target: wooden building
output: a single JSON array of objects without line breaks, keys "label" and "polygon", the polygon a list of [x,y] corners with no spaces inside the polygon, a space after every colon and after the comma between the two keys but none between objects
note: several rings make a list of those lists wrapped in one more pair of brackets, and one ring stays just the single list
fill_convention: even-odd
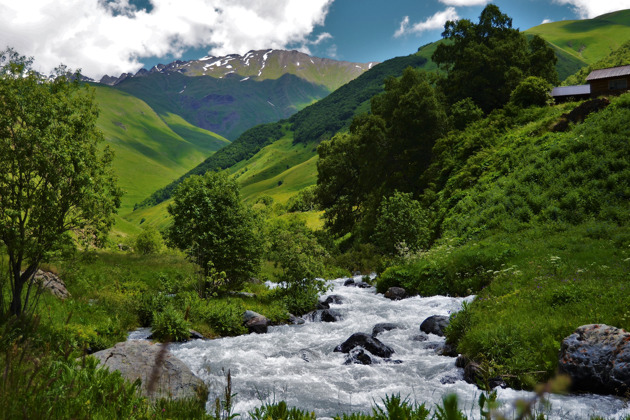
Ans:
[{"label": "wooden building", "polygon": [[596,97],[602,95],[616,95],[628,91],[630,88],[630,65],[602,69],[592,71],[586,79],[591,88],[591,96]]},{"label": "wooden building", "polygon": [[556,102],[570,101],[586,99],[590,97],[594,98],[605,95],[617,95],[630,90],[630,65],[601,69],[592,71],[586,79],[588,85],[568,86],[556,87],[552,90],[551,95]]}]

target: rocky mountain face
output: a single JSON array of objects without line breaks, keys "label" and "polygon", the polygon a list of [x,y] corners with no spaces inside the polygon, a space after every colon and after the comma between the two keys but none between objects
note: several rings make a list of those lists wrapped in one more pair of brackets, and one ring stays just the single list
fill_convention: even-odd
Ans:
[{"label": "rocky mountain face", "polygon": [[208,76],[219,79],[228,78],[237,78],[241,81],[252,80],[258,81],[273,79],[277,79],[286,74],[291,74],[314,84],[324,86],[330,91],[334,90],[357,77],[374,66],[377,62],[363,63],[355,63],[315,57],[296,51],[274,50],[265,50],[251,51],[242,56],[238,54],[233,54],[221,57],[207,56],[197,60],[185,61],[177,60],[166,65],[159,64],[150,70],[142,69],[135,74],[124,73],[117,77],[105,75],[99,82],[114,86],[129,78],[142,77],[157,73],[166,74],[175,72],[189,76]]}]

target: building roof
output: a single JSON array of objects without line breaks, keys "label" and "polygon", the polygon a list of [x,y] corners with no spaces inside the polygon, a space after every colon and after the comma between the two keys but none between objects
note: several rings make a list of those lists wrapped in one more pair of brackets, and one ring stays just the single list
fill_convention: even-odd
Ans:
[{"label": "building roof", "polygon": [[630,65],[601,69],[592,71],[589,75],[586,80],[589,81],[612,78],[617,77],[630,76]]},{"label": "building roof", "polygon": [[568,86],[554,87],[551,93],[552,98],[553,97],[569,96],[590,95],[591,92],[590,85],[578,85],[576,86]]}]

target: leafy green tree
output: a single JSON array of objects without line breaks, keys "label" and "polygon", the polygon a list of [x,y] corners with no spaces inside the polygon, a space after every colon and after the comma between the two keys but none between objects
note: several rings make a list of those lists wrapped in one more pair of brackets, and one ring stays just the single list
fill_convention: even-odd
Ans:
[{"label": "leafy green tree", "polygon": [[154,228],[149,227],[145,229],[137,235],[135,242],[135,251],[141,254],[147,255],[152,254],[158,253],[162,248],[164,244],[163,238],[159,231]]},{"label": "leafy green tree", "polygon": [[314,233],[302,221],[295,219],[287,221],[279,219],[269,226],[268,236],[270,240],[268,254],[270,259],[281,271],[279,278],[283,285],[285,299],[289,312],[300,315],[314,309],[317,302],[318,294],[326,290],[324,281],[317,278],[324,273],[324,260],[328,255],[327,251],[318,241]]},{"label": "leafy green tree", "polygon": [[113,223],[113,215],[120,204],[121,190],[117,187],[111,166],[113,156],[110,148],[102,146],[103,136],[96,126],[98,111],[93,92],[85,85],[80,84],[78,72],[69,81],[67,69],[63,67],[58,68],[53,78],[42,77],[31,68],[32,61],[10,49],[0,53],[0,240],[5,245],[9,260],[11,300],[9,310],[10,315],[20,316],[28,311],[33,283],[31,279],[41,263],[62,247],[74,245],[73,237],[83,240],[87,243],[98,243]]},{"label": "leafy green tree", "polygon": [[301,190],[294,196],[290,198],[287,204],[287,208],[289,212],[304,212],[316,210],[318,207],[316,197],[316,186],[310,186]]},{"label": "leafy green tree", "polygon": [[521,82],[512,93],[510,98],[510,102],[520,107],[539,106],[546,106],[552,98],[551,98],[550,94],[552,87],[550,83],[540,77],[530,76]]},{"label": "leafy green tree", "polygon": [[348,133],[339,134],[329,141],[322,142],[319,147],[317,199],[325,212],[326,227],[335,235],[340,236],[353,231],[362,240],[369,240],[373,233],[381,198],[397,190],[405,192],[418,192],[421,175],[430,163],[432,148],[438,138],[446,133],[448,120],[439,96],[425,75],[411,68],[407,68],[399,79],[391,78],[385,82],[385,92],[372,100],[372,114],[355,116]]},{"label": "leafy green tree", "polygon": [[484,116],[483,110],[477,106],[471,98],[465,98],[452,105],[450,110],[453,125],[456,129],[461,130],[465,129],[469,124],[480,119]]},{"label": "leafy green tree", "polygon": [[526,77],[530,75],[541,77],[553,83],[557,80],[555,66],[557,59],[553,51],[541,38],[535,37],[528,43],[526,37],[516,29],[512,28],[512,19],[501,12],[497,5],[489,4],[482,12],[477,25],[466,18],[456,21],[447,21],[442,37],[451,42],[439,44],[431,58],[448,74],[439,84],[451,104],[469,97],[487,113],[506,104],[514,88]]},{"label": "leafy green tree", "polygon": [[374,237],[374,243],[378,246],[385,252],[391,254],[401,251],[400,247],[404,246],[411,251],[416,251],[420,249],[425,248],[429,245],[430,235],[426,213],[422,207],[421,203],[413,199],[410,193],[395,192],[393,195],[383,200],[379,208]]},{"label": "leafy green tree", "polygon": [[241,202],[238,185],[224,173],[207,172],[204,176],[192,176],[187,178],[180,184],[173,197],[173,202],[167,209],[173,217],[173,222],[167,235],[173,244],[187,253],[190,258],[199,266],[204,276],[223,272],[227,278],[227,286],[232,289],[237,288],[258,270],[259,262],[260,242],[255,232],[256,226],[252,211]]}]

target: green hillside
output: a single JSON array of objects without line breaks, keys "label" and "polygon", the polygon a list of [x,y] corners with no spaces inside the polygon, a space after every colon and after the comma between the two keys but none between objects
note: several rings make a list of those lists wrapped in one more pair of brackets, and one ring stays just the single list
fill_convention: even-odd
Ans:
[{"label": "green hillside", "polygon": [[587,84],[586,79],[590,73],[594,70],[625,65],[630,64],[630,40],[627,40],[621,47],[600,60],[588,66],[582,68],[576,73],[565,80],[563,84],[566,85],[576,85]]},{"label": "green hillside", "polygon": [[626,41],[630,39],[630,10],[623,10],[591,19],[554,22],[536,26],[525,31],[526,34],[539,35],[562,51],[587,64],[591,64],[603,58],[618,48]]},{"label": "green hillside", "polygon": [[195,127],[172,115],[165,117],[166,122],[157,115],[154,110],[141,100],[133,96],[115,89],[98,85],[94,86],[97,101],[101,109],[98,125],[103,132],[107,143],[115,150],[114,168],[119,180],[119,184],[125,192],[119,213],[123,215],[133,209],[135,203],[139,203],[151,192],[181,175],[202,161],[212,152],[229,143],[226,139],[208,131]]},{"label": "green hillside", "polygon": [[239,77],[226,77],[221,79],[203,76],[189,77],[177,72],[151,73],[145,76],[129,78],[116,85],[115,89],[129,93],[143,100],[161,116],[177,115],[192,125],[217,133],[229,139],[235,139],[246,130],[256,125],[287,118],[306,106],[326,96],[329,92],[327,88],[288,74],[274,80],[255,81],[251,80],[243,80]]},{"label": "green hillside", "polygon": [[392,59],[375,66],[370,70],[325,98],[299,112],[287,120],[257,126],[245,132],[236,140],[210,157],[183,177],[157,191],[141,205],[152,206],[168,199],[176,187],[186,176],[203,174],[208,171],[226,169],[252,157],[264,147],[282,138],[292,131],[293,141],[309,144],[331,136],[340,130],[347,128],[354,115],[367,110],[371,98],[382,91],[384,79],[389,76],[399,76],[407,66],[422,67],[427,59],[414,55]]}]

